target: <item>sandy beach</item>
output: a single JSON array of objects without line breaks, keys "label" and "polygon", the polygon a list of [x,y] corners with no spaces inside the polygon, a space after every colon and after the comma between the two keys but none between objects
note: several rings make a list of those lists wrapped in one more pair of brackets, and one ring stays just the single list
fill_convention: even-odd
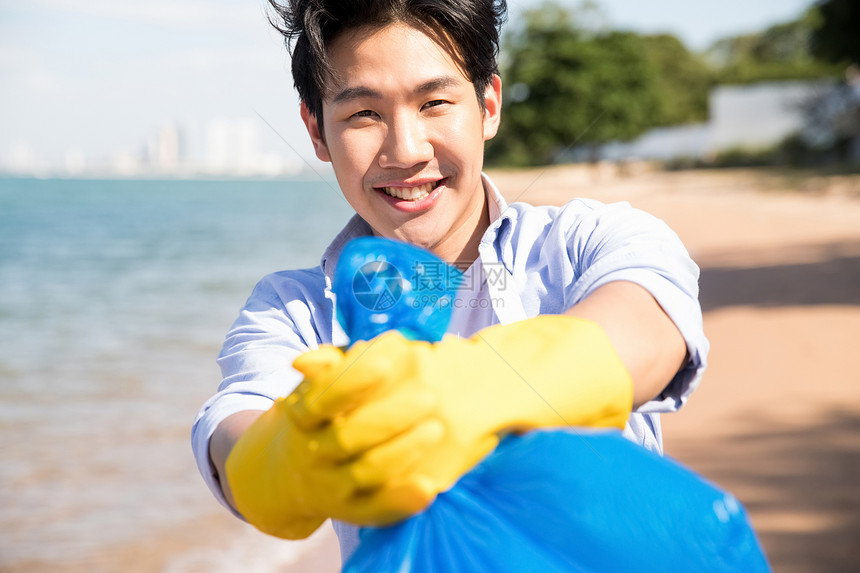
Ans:
[{"label": "sandy beach", "polygon": [[[860,335],[860,177],[812,178],[761,171],[648,172],[622,177],[611,167],[599,172],[573,168],[553,168],[543,171],[495,175],[502,189],[530,188],[519,198],[532,203],[560,204],[570,197],[583,195],[606,201],[624,200],[665,220],[678,233],[702,269],[700,283],[706,333],[711,343],[709,367],[697,392],[680,412],[663,417],[665,452],[734,494],[746,505],[775,572],[856,572],[860,549],[860,376],[854,363]],[[565,179],[576,181],[575,189],[563,192]]]},{"label": "sandy beach", "polygon": [[[700,285],[706,332],[711,342],[710,365],[699,389],[681,412],[663,417],[665,452],[736,495],[747,508],[775,572],[854,571],[860,556],[860,380],[853,358],[860,338],[860,177],[811,177],[752,170],[662,172],[643,166],[622,171],[610,166],[591,168],[569,166],[527,171],[500,171],[490,173],[508,200],[559,205],[574,197],[589,197],[608,202],[624,200],[665,220],[678,233],[702,269]],[[340,570],[337,543],[329,527],[307,540],[295,544],[268,538],[230,516],[213,502],[211,516],[163,535],[102,552],[99,558],[52,569],[56,571],[295,571],[332,572]],[[35,563],[7,571],[39,570]]]}]

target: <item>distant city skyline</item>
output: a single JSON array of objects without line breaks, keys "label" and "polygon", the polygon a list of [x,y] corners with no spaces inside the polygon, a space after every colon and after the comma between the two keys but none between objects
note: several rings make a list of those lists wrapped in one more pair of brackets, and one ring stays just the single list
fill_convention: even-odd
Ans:
[{"label": "distant city skyline", "polygon": [[40,158],[28,144],[14,144],[5,161],[0,163],[0,173],[60,176],[111,176],[130,177],[146,175],[163,176],[288,176],[310,170],[305,161],[292,150],[264,151],[261,145],[262,137],[260,119],[256,117],[216,118],[206,123],[202,155],[193,156],[188,153],[187,135],[182,125],[167,120],[159,122],[135,149],[118,149],[104,156],[88,156],[79,148],[70,148],[59,161],[50,161]]},{"label": "distant city skyline", "polygon": [[[288,57],[281,38],[265,21],[266,1],[153,0],[143,3],[120,0],[30,0],[26,2],[0,0],[0,168],[28,163],[74,173],[118,163],[133,172],[135,162],[166,171],[192,165],[197,169],[211,169],[213,153],[235,162],[230,169],[239,172],[253,164],[261,171],[272,170],[281,159],[288,168],[306,162],[316,169],[320,168],[297,112],[298,105],[290,77]],[[676,34],[692,49],[701,50],[720,37],[754,31],[798,16],[812,3],[808,0],[759,0],[755,2],[703,0],[693,3],[680,0],[603,0],[596,3],[612,26],[648,33],[665,32]],[[169,168],[174,152],[165,151],[173,145],[167,131],[158,130],[173,124],[183,140],[174,142],[182,161]],[[510,20],[514,22],[524,9],[538,5],[538,0],[509,1]],[[232,152],[226,148],[224,129],[234,129],[233,135],[243,142]],[[212,140],[222,138],[221,148]]]}]

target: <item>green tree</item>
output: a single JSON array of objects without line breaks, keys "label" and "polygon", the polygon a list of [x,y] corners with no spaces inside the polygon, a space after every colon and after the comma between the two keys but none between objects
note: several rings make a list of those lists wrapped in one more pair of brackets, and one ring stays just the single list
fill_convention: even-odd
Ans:
[{"label": "green tree", "polygon": [[812,38],[812,49],[815,54],[843,69],[848,63],[852,66],[845,74],[845,82],[841,83],[832,94],[810,104],[807,111],[810,125],[832,138],[831,146],[840,160],[856,164],[860,159],[860,99],[856,85],[858,70],[860,66],[860,4],[855,0],[826,0],[817,3],[814,10],[816,20]]},{"label": "green tree", "polygon": [[511,164],[548,164],[575,144],[595,146],[612,140],[630,140],[658,122],[661,112],[656,71],[641,37],[629,32],[588,30],[576,24],[573,13],[555,4],[546,4],[524,14],[523,26],[506,37],[505,52],[507,63],[503,70],[505,89],[502,128],[487,150],[487,162]]},{"label": "green tree", "polygon": [[815,23],[812,38],[812,50],[817,56],[834,63],[841,63],[850,62],[856,65],[860,65],[860,3],[856,0],[826,0],[817,4],[814,13]]},{"label": "green tree", "polygon": [[772,26],[761,32],[722,39],[709,49],[708,55],[715,66],[718,83],[750,83],[762,81],[821,78],[838,76],[841,72],[841,68],[823,61],[813,53],[813,35],[817,20],[816,12],[812,10],[797,20]]},{"label": "green tree", "polygon": [[703,122],[707,120],[709,93],[714,84],[713,74],[702,58],[690,52],[678,38],[666,34],[642,37],[646,53],[657,73],[656,80],[659,93],[659,112],[654,125],[664,126]]}]

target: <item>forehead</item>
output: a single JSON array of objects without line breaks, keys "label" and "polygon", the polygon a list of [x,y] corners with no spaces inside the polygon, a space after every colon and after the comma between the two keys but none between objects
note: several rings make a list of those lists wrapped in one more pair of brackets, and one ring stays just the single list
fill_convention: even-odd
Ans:
[{"label": "forehead", "polygon": [[453,43],[443,38],[428,34],[426,30],[404,23],[396,23],[380,28],[361,28],[343,33],[330,44],[328,54],[336,75],[327,95],[357,84],[373,83],[374,88],[412,82],[422,83],[429,78],[444,76],[452,77],[463,83],[472,84],[466,76]]}]

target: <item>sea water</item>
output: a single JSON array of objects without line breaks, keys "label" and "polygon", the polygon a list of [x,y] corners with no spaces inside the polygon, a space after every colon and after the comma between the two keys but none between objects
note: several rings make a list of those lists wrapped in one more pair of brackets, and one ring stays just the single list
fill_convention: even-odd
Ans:
[{"label": "sea water", "polygon": [[256,282],[269,271],[318,265],[323,249],[353,213],[333,182],[320,180],[253,181],[0,179],[0,488],[0,569],[37,561],[48,564],[83,559],[109,545],[141,539],[213,511],[215,504],[196,471],[190,449],[189,429],[198,408],[216,389],[221,377],[214,361],[228,328]]}]

